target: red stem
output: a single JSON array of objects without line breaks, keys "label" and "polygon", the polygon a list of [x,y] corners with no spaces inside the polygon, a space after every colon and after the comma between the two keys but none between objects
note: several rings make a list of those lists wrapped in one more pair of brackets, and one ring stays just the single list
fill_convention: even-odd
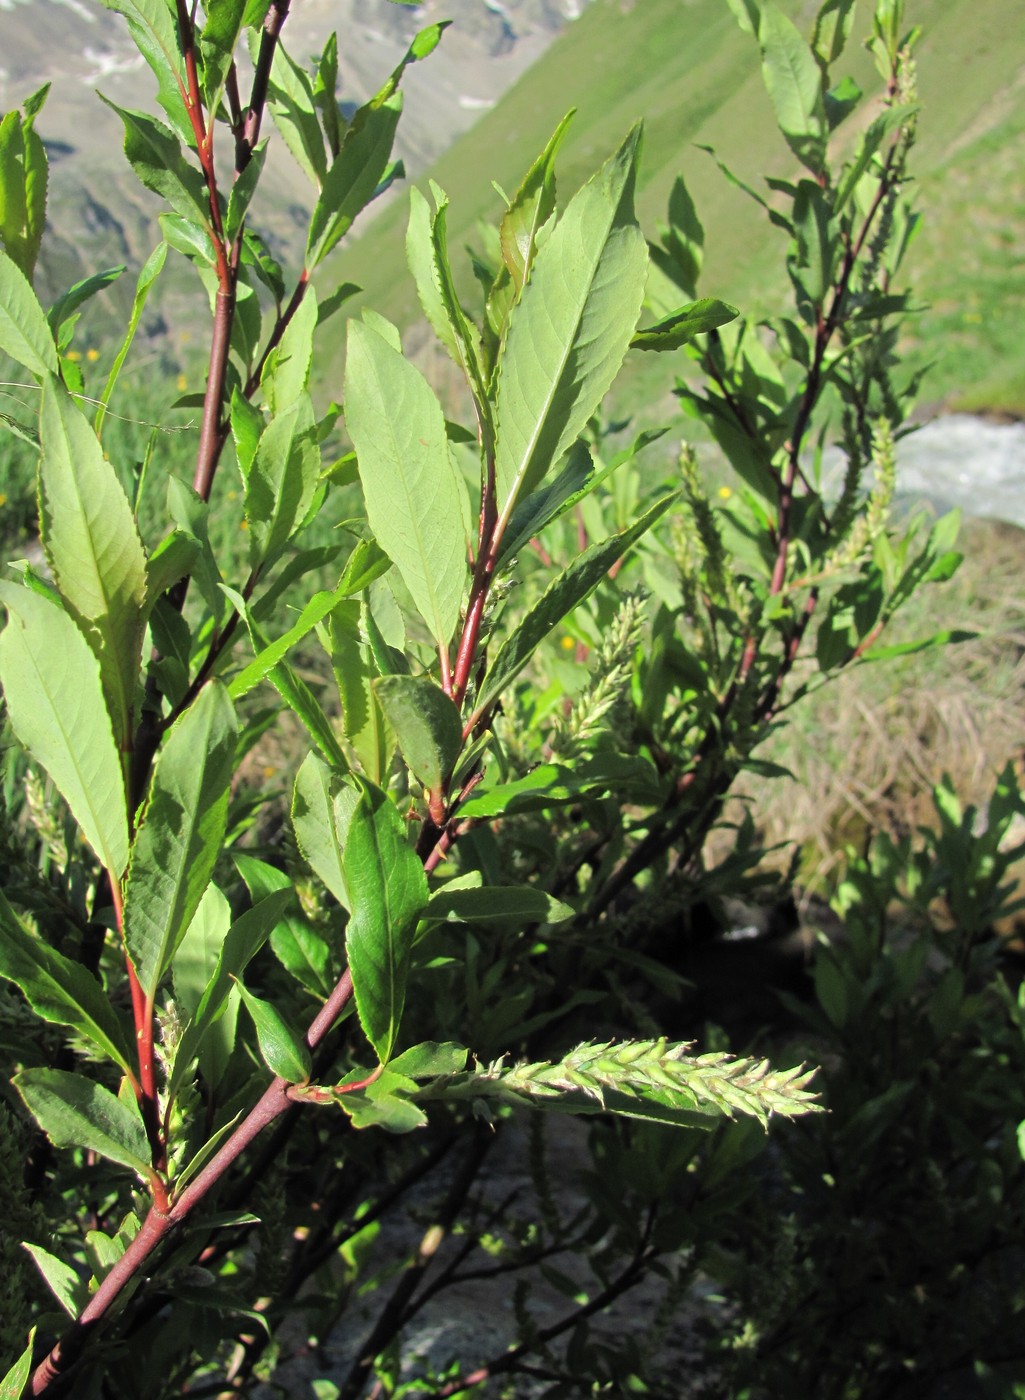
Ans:
[{"label": "red stem", "polygon": [[[171,1228],[183,1223],[246,1148],[271,1123],[290,1107],[287,1081],[279,1077],[270,1084],[246,1118],[168,1209],[155,1203],[148,1212],[138,1234],[101,1283],[82,1313],[35,1371],[31,1387],[31,1395],[44,1395],[80,1356],[89,1337]],[[352,978],[347,969],[308,1029],[306,1040],[312,1050],[324,1039],[352,996]]]}]

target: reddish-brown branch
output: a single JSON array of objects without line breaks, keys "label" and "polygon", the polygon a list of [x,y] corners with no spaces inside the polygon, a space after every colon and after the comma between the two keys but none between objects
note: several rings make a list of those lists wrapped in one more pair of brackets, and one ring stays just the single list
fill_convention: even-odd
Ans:
[{"label": "reddish-brown branch", "polygon": [[[276,1077],[244,1120],[168,1210],[155,1204],[146,1215],[139,1233],[102,1282],[84,1310],[33,1374],[31,1394],[44,1395],[79,1358],[88,1339],[172,1227],[182,1224],[248,1146],[264,1129],[290,1107],[287,1081]],[[352,978],[347,969],[308,1029],[306,1040],[315,1049],[328,1033],[352,996]]]},{"label": "reddish-brown branch", "polygon": [[223,440],[220,436],[222,406],[235,304],[234,287],[227,291],[219,290],[216,295],[207,387],[205,395],[196,470],[193,485],[196,493],[208,503]]},{"label": "reddish-brown branch", "polygon": [[264,20],[260,47],[255,69],[249,107],[244,116],[242,137],[246,151],[245,158],[237,167],[240,171],[247,164],[259,139],[262,118],[266,103],[270,76],[274,55],[281,29],[288,14],[290,0],[272,0]]}]

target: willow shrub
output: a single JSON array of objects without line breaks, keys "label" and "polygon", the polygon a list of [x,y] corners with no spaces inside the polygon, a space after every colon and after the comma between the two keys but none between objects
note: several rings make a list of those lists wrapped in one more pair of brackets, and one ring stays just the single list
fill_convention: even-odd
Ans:
[{"label": "willow shrub", "polygon": [[[674,975],[649,954],[645,932],[688,880],[732,782],[789,703],[871,652],[894,610],[919,586],[956,568],[949,522],[895,536],[887,524],[894,440],[909,396],[893,354],[906,299],[894,282],[914,223],[901,194],[916,115],[900,0],[877,0],[871,42],[885,87],[875,117],[848,141],[842,127],[862,95],[832,72],[850,32],[854,5],[827,0],[808,40],[769,2],[737,0],[797,173],[759,201],[788,237],[794,314],[755,328],[720,300],[696,297],[704,234],[681,180],[659,245],[650,248],[634,217],[639,126],[576,193],[557,191],[555,162],[568,117],[525,174],[475,267],[484,292],[476,320],[460,299],[447,248],[445,192],[411,191],[407,261],[429,325],[467,380],[474,422],[452,423],[390,323],[369,308],[348,322],[342,406],[311,394],[318,331],[353,293],[326,261],[369,202],[399,174],[391,155],[406,68],[429,57],[445,26],[426,27],[375,96],[347,120],[338,104],[336,39],[307,71],[286,51],[288,0],[218,0],[199,11],[159,0],[111,0],[154,75],[160,115],[120,109],[127,161],[162,204],[161,241],[138,273],[131,316],[103,384],[87,384],[74,340],[80,308],[116,275],[102,271],[43,307],[32,288],[46,204],[45,88],[2,119],[0,348],[32,378],[39,407],[14,425],[38,445],[39,530],[47,564],[1,583],[0,671],[10,731],[4,839],[11,855],[0,905],[0,971],[20,991],[3,1002],[15,1091],[3,1123],[5,1180],[28,1151],[28,1193],[12,1192],[30,1253],[2,1324],[16,1360],[3,1393],[211,1394],[273,1368],[273,1329],[311,1279],[318,1334],[336,1324],[356,1288],[384,1287],[390,1269],[374,1259],[376,1223],[443,1163],[458,1161],[430,1230],[410,1256],[335,1394],[402,1389],[401,1330],[438,1285],[426,1278],[441,1239],[459,1228],[493,1136],[515,1108],[642,1119],[634,1137],[597,1134],[586,1229],[559,1219],[538,1138],[531,1153],[541,1212],[514,1250],[517,1270],[567,1251],[587,1261],[596,1281],[584,1302],[571,1281],[566,1316],[542,1329],[518,1293],[519,1342],[474,1369],[466,1357],[412,1384],[447,1395],[569,1344],[569,1367],[637,1369],[637,1355],[588,1350],[587,1320],[649,1273],[665,1279],[667,1306],[686,1292],[688,1213],[752,1160],[751,1120],[813,1110],[805,1071],[691,1048],[657,1034],[612,1039],[620,967],[665,987]],[[147,302],[171,258],[191,262],[210,346],[194,475],[186,481],[162,464],[159,436],[144,464],[107,459],[103,432]],[[594,415],[630,352],[691,356],[680,399],[712,432],[739,478],[729,502],[708,499],[691,455],[680,477],[648,498],[634,464],[650,434],[605,463]],[[312,183],[313,205],[301,267],[283,269],[258,231],[262,172],[269,140],[279,140]],[[291,790],[289,829],[272,840],[280,800],[239,780],[285,711],[308,738]],[[237,472],[235,548],[216,551],[211,492],[220,472]],[[590,680],[563,693],[550,661],[567,632],[593,660]],[[137,510],[164,471],[165,528],[144,545]],[[819,448],[839,443],[847,473],[831,499],[818,476]],[[329,545],[313,527],[330,499],[351,509]],[[752,859],[746,835],[717,879],[742,884]],[[31,1302],[36,1267],[67,1317]]]}]

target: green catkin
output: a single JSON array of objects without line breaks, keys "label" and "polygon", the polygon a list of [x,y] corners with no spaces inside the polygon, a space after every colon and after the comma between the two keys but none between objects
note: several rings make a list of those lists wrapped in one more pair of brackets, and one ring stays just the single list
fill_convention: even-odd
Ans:
[{"label": "green catkin", "polygon": [[603,730],[614,729],[615,712],[629,692],[635,655],[644,626],[644,594],[638,591],[625,596],[596,653],[590,680],[582,692],[574,701],[568,713],[557,720],[548,743],[548,752],[553,759],[568,759],[594,741]]}]

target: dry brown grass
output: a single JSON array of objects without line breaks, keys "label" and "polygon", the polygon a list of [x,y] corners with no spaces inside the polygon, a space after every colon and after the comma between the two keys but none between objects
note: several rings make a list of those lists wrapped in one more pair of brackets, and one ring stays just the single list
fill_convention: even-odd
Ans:
[{"label": "dry brown grass", "polygon": [[801,883],[809,889],[827,890],[844,859],[844,846],[861,846],[870,832],[881,829],[900,835],[932,820],[931,788],[949,773],[964,804],[986,802],[997,772],[1009,761],[1020,762],[1025,750],[1025,530],[999,522],[975,521],[965,524],[960,543],[966,561],[950,584],[925,590],[894,623],[891,641],[929,635],[944,628],[969,628],[978,635],[971,641],[857,669],[789,713],[789,723],[768,741],[758,755],[791,769],[793,779],[747,780],[736,796],[752,803],[754,817],[766,842],[796,844],[801,853]]}]

